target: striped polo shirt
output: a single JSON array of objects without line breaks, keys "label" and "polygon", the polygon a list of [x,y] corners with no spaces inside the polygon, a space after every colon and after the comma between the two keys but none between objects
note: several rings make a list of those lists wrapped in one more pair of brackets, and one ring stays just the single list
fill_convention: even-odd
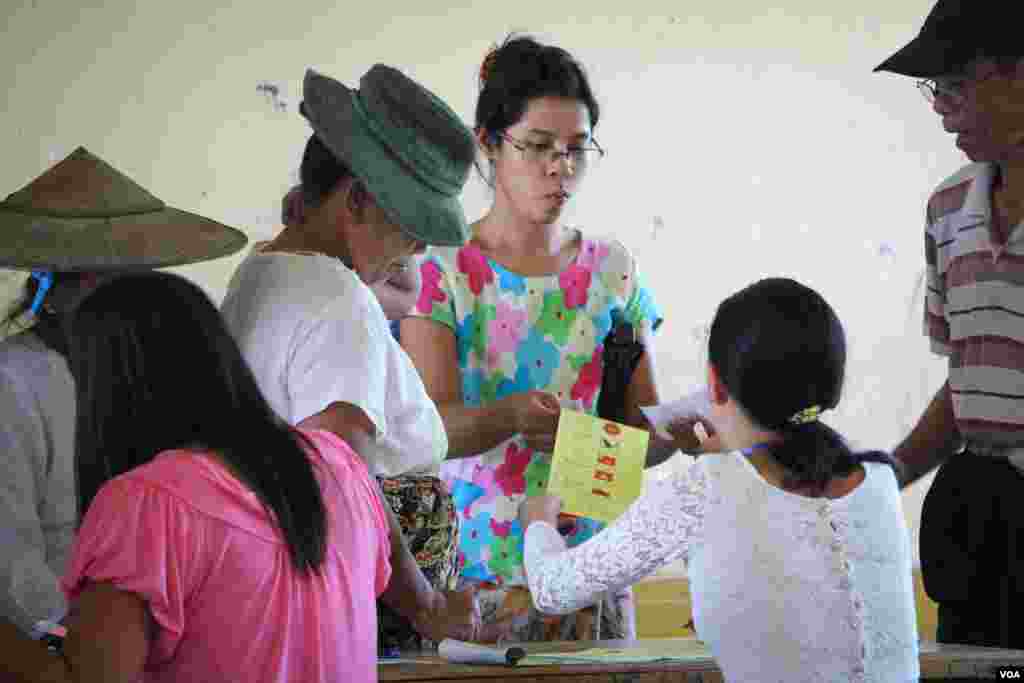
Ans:
[{"label": "striped polo shirt", "polygon": [[926,253],[928,287],[924,325],[934,351],[949,358],[949,383],[957,426],[974,452],[1008,455],[1013,463],[1024,472],[1024,223],[1015,226],[1005,244],[997,244],[991,233],[991,188],[996,172],[995,165],[978,163],[968,165],[939,185],[927,204]]}]

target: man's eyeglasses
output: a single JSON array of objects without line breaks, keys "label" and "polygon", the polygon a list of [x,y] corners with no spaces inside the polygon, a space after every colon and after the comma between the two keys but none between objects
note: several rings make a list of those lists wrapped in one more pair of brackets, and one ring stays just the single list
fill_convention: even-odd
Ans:
[{"label": "man's eyeglasses", "polygon": [[997,73],[995,67],[990,66],[979,76],[977,72],[982,69],[972,69],[968,73],[933,79],[919,80],[916,84],[919,90],[928,102],[933,104],[937,98],[942,97],[945,101],[954,106],[959,106],[963,104],[966,98],[966,92],[969,85],[976,85],[989,79]]},{"label": "man's eyeglasses", "polygon": [[500,137],[508,142],[520,152],[524,161],[535,164],[547,164],[564,159],[568,160],[572,166],[574,172],[578,173],[591,166],[604,157],[605,152],[595,140],[590,141],[593,146],[586,146],[572,145],[563,150],[558,148],[553,142],[537,143],[518,139],[503,133]]},{"label": "man's eyeglasses", "polygon": [[961,105],[965,98],[965,90],[968,80],[963,78],[950,79],[932,79],[920,80],[916,82],[917,87],[922,94],[929,103],[934,103],[937,98],[941,97],[953,105]]}]

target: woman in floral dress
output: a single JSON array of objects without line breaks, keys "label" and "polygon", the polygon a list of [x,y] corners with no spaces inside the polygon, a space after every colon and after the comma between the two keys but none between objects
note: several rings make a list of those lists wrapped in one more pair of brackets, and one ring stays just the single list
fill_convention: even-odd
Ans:
[{"label": "woman in floral dress", "polygon": [[[463,247],[431,250],[421,265],[422,287],[413,316],[402,321],[402,341],[444,419],[451,448],[441,474],[451,491],[461,520],[459,549],[460,583],[478,585],[485,622],[524,609],[530,603],[523,573],[523,532],[516,514],[522,499],[545,492],[558,417],[563,407],[595,414],[603,377],[603,344],[615,318],[632,324],[646,347],[626,392],[626,420],[637,427],[646,425],[638,406],[658,403],[650,339],[662,320],[650,291],[644,287],[635,260],[622,244],[589,235],[560,223],[562,210],[603,153],[594,136],[600,110],[580,64],[564,50],[521,37],[510,39],[487,55],[482,68],[475,129],[495,198],[489,212],[472,227],[473,239]],[[596,621],[593,610],[563,618],[545,618],[532,610],[513,632],[517,640],[616,638],[635,636],[635,621],[629,589],[604,600]],[[586,541],[600,528],[596,521],[576,518],[562,528],[570,547]],[[672,445],[653,439],[652,459],[662,459],[671,453]]]}]

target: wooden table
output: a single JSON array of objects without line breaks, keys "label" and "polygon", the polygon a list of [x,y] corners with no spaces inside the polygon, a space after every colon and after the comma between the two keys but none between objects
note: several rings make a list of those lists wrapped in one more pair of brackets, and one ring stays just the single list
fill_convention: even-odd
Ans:
[{"label": "wooden table", "polygon": [[[553,683],[560,680],[571,680],[575,683],[721,683],[723,679],[713,659],[708,657],[690,661],[646,664],[600,664],[508,667],[452,664],[440,659],[434,654],[403,655],[402,663],[379,665],[379,681],[419,681],[435,683]],[[923,679],[952,679],[962,677],[998,678],[994,669],[999,666],[1015,666],[1024,671],[1024,651],[928,643],[921,643],[921,675]],[[524,646],[528,653],[569,652],[594,647],[624,648],[629,646],[630,641],[593,641],[583,642],[532,643]],[[672,639],[680,641],[692,641],[692,639]]]}]

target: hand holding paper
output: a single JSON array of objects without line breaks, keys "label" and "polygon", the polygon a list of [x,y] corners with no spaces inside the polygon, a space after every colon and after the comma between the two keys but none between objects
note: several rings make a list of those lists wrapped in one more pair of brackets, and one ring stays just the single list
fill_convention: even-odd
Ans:
[{"label": "hand holding paper", "polygon": [[557,398],[553,394],[537,391],[528,391],[507,396],[502,400],[505,404],[516,431],[522,435],[528,447],[543,452],[549,452],[553,450],[561,406]]},{"label": "hand holding paper", "polygon": [[563,500],[557,496],[548,494],[540,495],[527,497],[520,505],[519,512],[520,523],[524,531],[532,522],[543,521],[557,527]]},{"label": "hand holding paper", "polygon": [[710,399],[707,388],[703,388],[675,401],[652,406],[640,407],[644,415],[660,437],[667,440],[674,439],[667,429],[670,424],[701,416],[710,423],[711,408]]}]

